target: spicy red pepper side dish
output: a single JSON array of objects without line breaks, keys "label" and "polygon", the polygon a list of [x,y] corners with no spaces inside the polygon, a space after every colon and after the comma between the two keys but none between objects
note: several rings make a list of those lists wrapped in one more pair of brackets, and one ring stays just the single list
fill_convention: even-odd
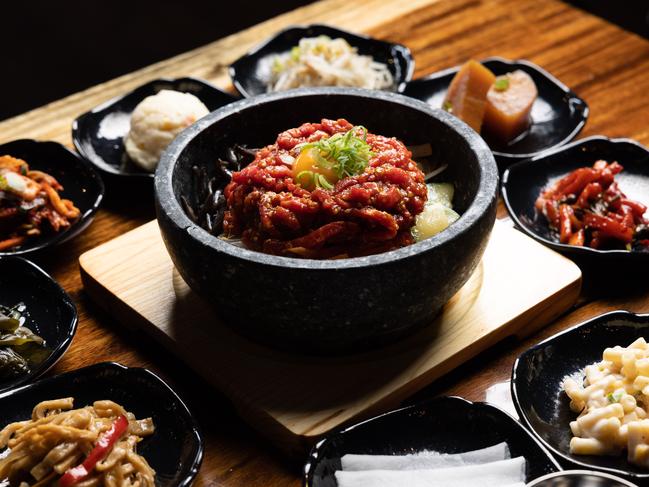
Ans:
[{"label": "spicy red pepper side dish", "polygon": [[535,204],[536,210],[546,218],[552,229],[558,233],[558,238],[561,243],[598,249],[621,249],[643,251],[649,251],[649,220],[643,216],[648,208],[641,203],[628,199],[620,189],[614,177],[624,169],[618,162],[609,163],[599,159],[592,167],[582,167],[572,172],[541,192]]},{"label": "spicy red pepper side dish", "polygon": [[227,207],[224,214],[223,227],[225,237],[242,237],[244,244],[253,249],[272,254],[311,258],[327,258],[357,256],[386,251],[413,243],[412,229],[417,215],[423,211],[427,198],[427,188],[422,171],[412,159],[411,152],[397,139],[373,134],[342,119],[332,120],[323,119],[320,123],[307,123],[279,134],[275,143],[258,150],[253,162],[234,174],[224,191]]}]

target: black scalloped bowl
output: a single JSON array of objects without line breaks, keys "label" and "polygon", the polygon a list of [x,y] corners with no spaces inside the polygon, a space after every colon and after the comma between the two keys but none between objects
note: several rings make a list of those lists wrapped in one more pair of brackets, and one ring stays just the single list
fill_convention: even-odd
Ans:
[{"label": "black scalloped bowl", "polygon": [[526,481],[560,470],[559,465],[536,439],[512,417],[494,406],[484,403],[475,403],[456,397],[442,397],[381,415],[328,436],[317,444],[311,452],[304,468],[303,486],[308,487],[336,487],[335,472],[341,469],[341,457],[349,453],[383,455],[409,454],[426,450],[449,454],[471,451],[506,442],[513,457],[523,456],[527,459]]},{"label": "black scalloped bowl", "polygon": [[[156,209],[163,239],[177,269],[191,288],[215,306],[219,315],[236,329],[254,339],[281,348],[308,353],[353,351],[388,342],[431,322],[442,306],[467,281],[480,259],[494,223],[498,180],[497,168],[488,147],[468,126],[441,110],[432,110],[427,104],[392,93],[344,88],[311,88],[261,96],[236,102],[209,115],[181,133],[162,156],[155,178]],[[397,137],[407,144],[432,143],[436,160],[449,163],[443,179],[456,185],[454,205],[462,217],[443,232],[430,239],[393,251],[365,257],[335,260],[313,260],[273,256],[239,247],[211,235],[193,223],[182,210],[179,197],[193,194],[192,165],[204,164],[211,169],[213,161],[235,142],[257,147],[272,143],[280,132],[308,121],[340,117],[365,126],[372,132]]]},{"label": "black scalloped bowl", "polygon": [[138,444],[138,453],[142,455],[156,472],[156,485],[160,487],[189,487],[197,474],[203,457],[203,442],[195,420],[181,399],[165,382],[152,372],[141,368],[129,368],[116,363],[101,363],[38,381],[15,390],[0,394],[1,428],[9,423],[30,418],[34,406],[41,401],[63,397],[74,397],[74,407],[81,407],[103,399],[113,400],[135,414],[137,418],[152,417],[156,432]]},{"label": "black scalloped bowl", "polygon": [[561,390],[564,378],[580,372],[585,366],[602,360],[602,354],[605,348],[617,345],[627,346],[639,337],[649,340],[649,314],[638,315],[624,311],[615,311],[594,318],[550,338],[524,352],[516,361],[513,367],[511,384],[513,401],[523,424],[567,467],[596,470],[613,474],[635,481],[649,481],[649,472],[628,463],[624,457],[572,455],[568,449],[572,435],[569,424],[577,415],[570,410],[568,396]]},{"label": "black scalloped bowl", "polygon": [[[552,75],[532,62],[525,60],[509,60],[499,57],[491,57],[480,61],[496,75],[501,75],[519,69],[530,75],[536,84],[538,91],[538,97],[532,109],[532,124],[527,132],[506,146],[490,144],[497,161],[502,167],[517,161],[530,158],[540,153],[565,144],[575,138],[585,124],[589,113],[588,104]],[[461,66],[456,66],[407,83],[403,94],[425,101],[435,108],[441,108],[446,93],[452,79]]]},{"label": "black scalloped bowl", "polygon": [[600,472],[588,470],[570,470],[566,471],[557,472],[535,479],[525,487],[626,487],[638,487],[637,485],[629,482],[621,478]]},{"label": "black scalloped bowl", "polygon": [[21,302],[25,303],[30,317],[25,325],[44,339],[50,352],[49,356],[41,363],[31,369],[30,373],[7,380],[0,380],[0,392],[6,391],[31,381],[43,374],[53,366],[62,356],[70,345],[75,334],[77,326],[77,310],[69,295],[44,271],[30,261],[17,257],[0,257],[0,304],[7,306],[13,306]]},{"label": "black scalloped bowl", "polygon": [[204,80],[188,77],[174,79],[164,78],[153,80],[124,95],[112,99],[78,117],[72,124],[72,140],[79,154],[110,178],[116,177],[149,181],[153,180],[154,174],[143,170],[133,163],[125,153],[123,140],[130,128],[130,117],[136,106],[145,98],[155,94],[164,89],[173,90],[193,94],[203,102],[209,110],[213,111],[236,100],[237,97],[222,91]]},{"label": "black scalloped bowl", "polygon": [[630,198],[641,202],[649,206],[649,150],[635,141],[628,139],[611,139],[601,136],[593,136],[572,143],[536,157],[528,161],[523,161],[509,167],[503,175],[502,186],[502,195],[509,214],[518,228],[531,237],[545,245],[581,263],[588,265],[624,266],[625,269],[649,264],[649,252],[644,252],[621,250],[601,250],[564,244],[560,243],[553,239],[549,226],[543,217],[539,216],[534,207],[535,202],[542,189],[577,168],[591,165],[598,160],[617,161],[625,167],[616,177],[621,189]]},{"label": "black scalloped bowl", "polygon": [[287,52],[303,38],[324,35],[334,38],[342,38],[348,41],[351,46],[357,48],[359,54],[371,56],[377,61],[387,65],[395,81],[394,91],[401,92],[412,77],[414,70],[414,61],[409,49],[402,45],[379,40],[345,31],[324,25],[315,24],[307,26],[294,26],[280,32],[264,43],[258,46],[234,62],[230,67],[230,76],[235,87],[245,98],[267,93],[266,81],[272,56]]},{"label": "black scalloped bowl", "polygon": [[57,142],[49,141],[39,141],[28,139],[20,139],[0,145],[0,155],[10,155],[25,160],[31,168],[43,171],[55,177],[65,187],[60,196],[71,200],[81,212],[80,218],[67,229],[57,233],[52,233],[28,239],[25,244],[15,249],[0,251],[0,257],[11,255],[24,255],[60,244],[76,236],[88,227],[92,221],[102,201],[105,189],[101,177],[91,164],[82,159],[78,155]]}]

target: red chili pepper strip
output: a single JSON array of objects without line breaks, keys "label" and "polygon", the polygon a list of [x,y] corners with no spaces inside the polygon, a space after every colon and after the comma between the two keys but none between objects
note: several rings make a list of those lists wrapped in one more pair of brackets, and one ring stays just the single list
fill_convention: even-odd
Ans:
[{"label": "red chili pepper strip", "polygon": [[583,229],[581,229],[577,231],[579,232],[574,233],[570,238],[568,243],[571,245],[580,246],[584,246],[585,242],[585,233]]},{"label": "red chili pepper strip", "polygon": [[551,224],[551,225],[555,227],[559,227],[560,223],[559,214],[556,202],[549,200],[545,200],[545,213],[546,217]]},{"label": "red chili pepper strip", "polygon": [[623,166],[621,165],[616,161],[615,161],[610,164],[609,164],[608,168],[614,175],[619,173],[623,170]]},{"label": "red chili pepper strip", "polygon": [[579,207],[584,208],[588,208],[590,205],[590,201],[600,194],[603,188],[601,184],[597,182],[593,182],[588,184],[581,193],[576,204]]},{"label": "red chili pepper strip", "polygon": [[113,445],[119,440],[126,431],[128,427],[128,420],[125,415],[120,415],[113,423],[110,429],[105,432],[100,438],[83,463],[66,471],[64,475],[60,478],[58,483],[59,487],[69,487],[78,483],[88,477],[98,463],[108,455],[112,449]]},{"label": "red chili pepper strip", "polygon": [[600,173],[590,168],[581,168],[574,171],[577,175],[573,182],[563,187],[560,191],[562,195],[578,195],[590,183],[595,181],[600,178]]},{"label": "red chili pepper strip", "polygon": [[568,243],[572,234],[571,216],[575,214],[572,209],[569,205],[564,204],[559,207],[560,221],[560,243]]},{"label": "red chili pepper strip", "polygon": [[648,207],[643,204],[626,198],[622,198],[620,202],[621,205],[625,205],[630,207],[633,211],[635,217],[642,218]]},{"label": "red chili pepper strip", "polygon": [[619,222],[611,218],[590,213],[584,213],[584,222],[586,226],[598,230],[602,236],[611,238],[623,241],[625,243],[629,243],[633,240],[634,229],[630,227],[625,226]]}]

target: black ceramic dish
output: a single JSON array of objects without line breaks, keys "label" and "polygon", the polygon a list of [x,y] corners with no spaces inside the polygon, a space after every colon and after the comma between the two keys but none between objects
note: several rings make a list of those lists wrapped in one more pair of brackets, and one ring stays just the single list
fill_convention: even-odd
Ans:
[{"label": "black ceramic dish", "polygon": [[621,189],[630,198],[649,205],[649,150],[631,139],[609,139],[605,137],[597,136],[577,141],[527,161],[523,161],[513,165],[504,172],[502,186],[502,195],[509,213],[517,227],[534,239],[574,259],[580,263],[600,265],[604,264],[632,266],[649,265],[649,252],[644,252],[621,250],[600,250],[563,244],[554,239],[546,220],[536,212],[534,204],[542,189],[577,168],[591,165],[598,160],[617,161],[625,167],[616,177]]},{"label": "black ceramic dish", "polygon": [[230,74],[233,84],[245,98],[267,93],[266,81],[269,73],[272,58],[276,55],[290,51],[292,47],[297,46],[301,38],[324,35],[334,38],[342,38],[348,41],[351,46],[357,48],[359,54],[372,56],[376,61],[387,64],[395,82],[394,91],[401,92],[414,73],[414,61],[409,49],[403,45],[391,43],[355,34],[324,25],[294,26],[280,32],[272,38],[241,57],[230,66]]},{"label": "black ceramic dish", "polygon": [[646,485],[649,481],[649,472],[628,463],[625,457],[572,455],[568,450],[572,435],[569,424],[577,415],[570,410],[568,396],[562,391],[562,383],[565,377],[579,374],[585,366],[602,360],[602,354],[605,348],[617,345],[627,346],[639,337],[649,340],[649,315],[637,315],[623,311],[616,311],[599,316],[554,336],[529,349],[518,358],[513,367],[511,384],[513,401],[523,424],[531,430],[567,468],[584,468],[612,473]]},{"label": "black ceramic dish", "polygon": [[60,195],[64,198],[70,199],[81,212],[80,218],[66,230],[56,233],[50,233],[29,239],[19,247],[0,252],[0,256],[13,255],[25,255],[66,241],[74,237],[84,230],[92,221],[102,201],[104,194],[104,185],[98,172],[87,162],[59,143],[48,141],[37,141],[29,139],[20,139],[0,145],[0,155],[10,155],[24,160],[29,164],[30,168],[43,171],[55,177],[64,188]]},{"label": "black ceramic dish", "polygon": [[193,94],[203,102],[209,110],[213,111],[237,99],[233,96],[200,79],[188,78],[168,79],[164,78],[151,81],[122,96],[110,100],[77,118],[72,125],[72,138],[78,153],[93,164],[103,173],[110,177],[117,176],[131,179],[152,180],[154,174],[142,170],[129,159],[125,152],[123,140],[130,128],[130,118],[134,109],[144,98],[155,94],[164,89],[179,91]]},{"label": "black ceramic dish", "polygon": [[[560,146],[572,140],[585,125],[589,111],[587,104],[566,86],[549,73],[538,66],[526,60],[511,61],[498,57],[491,57],[480,61],[496,75],[501,75],[519,69],[530,75],[536,84],[538,91],[538,97],[532,109],[532,124],[529,130],[507,145],[489,144],[500,167],[504,167],[519,160],[527,159],[552,148]],[[403,94],[425,101],[435,108],[441,108],[449,84],[461,66],[456,66],[407,83]]]},{"label": "black ceramic dish", "polygon": [[552,473],[536,479],[525,486],[527,487],[637,487],[636,485],[618,477],[598,472],[583,470],[572,470]]},{"label": "black ceramic dish", "polygon": [[30,373],[6,380],[0,379],[0,392],[8,390],[33,380],[47,371],[61,358],[71,343],[77,328],[77,310],[70,297],[52,278],[36,265],[22,258],[14,257],[0,257],[0,305],[11,307],[23,301],[30,316],[25,325],[46,341],[46,347],[49,353],[46,359],[31,368]]},{"label": "black ceramic dish", "polygon": [[342,456],[349,453],[386,455],[415,453],[426,450],[442,453],[458,453],[480,449],[503,442],[507,443],[512,457],[523,456],[527,459],[526,481],[529,481],[540,476],[560,470],[559,466],[541,444],[515,420],[500,409],[485,403],[473,403],[457,397],[442,397],[387,413],[330,435],[316,445],[311,452],[304,468],[304,487],[336,487],[335,471],[340,470]]},{"label": "black ceramic dish", "polygon": [[[177,269],[191,288],[215,306],[220,316],[249,337],[277,347],[305,353],[355,351],[391,341],[429,323],[447,300],[465,283],[480,260],[494,222],[498,175],[493,156],[480,137],[461,121],[441,110],[433,110],[425,103],[387,92],[339,88],[312,88],[261,96],[236,102],[207,116],[179,135],[162,156],[155,178],[156,210],[163,238]],[[362,123],[373,133],[395,136],[407,144],[432,142],[435,152],[433,159],[450,163],[441,179],[455,184],[454,206],[462,217],[443,232],[427,240],[393,251],[364,257],[334,260],[316,260],[279,257],[245,249],[213,236],[195,224],[186,216],[179,201],[180,196],[193,198],[194,188],[192,165],[204,165],[214,173],[214,161],[235,142],[257,147],[272,143],[280,132],[308,121],[318,121],[322,118],[345,117],[353,123]]]},{"label": "black ceramic dish", "polygon": [[201,464],[203,451],[203,442],[196,423],[186,406],[173,390],[157,376],[146,369],[130,368],[114,363],[101,363],[40,381],[0,395],[0,409],[3,413],[1,427],[9,423],[30,418],[33,407],[40,401],[63,397],[75,397],[75,408],[91,404],[96,400],[109,399],[119,403],[138,418],[152,417],[156,432],[138,444],[138,453],[142,455],[156,472],[156,485],[160,487],[185,487],[191,485]]}]

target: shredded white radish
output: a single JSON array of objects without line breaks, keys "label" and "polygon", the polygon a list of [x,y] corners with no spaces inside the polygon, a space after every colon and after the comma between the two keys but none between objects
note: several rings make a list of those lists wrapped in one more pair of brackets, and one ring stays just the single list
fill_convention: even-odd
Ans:
[{"label": "shredded white radish", "polygon": [[394,83],[393,77],[386,64],[375,61],[371,56],[359,55],[356,48],[352,47],[347,41],[341,38],[333,39],[325,36],[310,38],[302,38],[298,45],[289,52],[276,56],[272,62],[270,77],[267,83],[268,91],[275,92],[302,87],[321,86],[344,86],[371,89],[387,89],[393,87]]}]

